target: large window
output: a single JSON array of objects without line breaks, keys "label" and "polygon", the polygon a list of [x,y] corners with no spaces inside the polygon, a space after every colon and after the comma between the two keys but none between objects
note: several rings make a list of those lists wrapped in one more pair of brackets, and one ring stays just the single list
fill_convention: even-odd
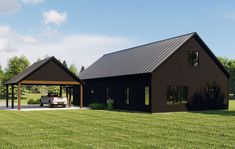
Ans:
[{"label": "large window", "polygon": [[197,51],[189,51],[188,55],[188,59],[189,65],[193,66],[194,67],[198,67],[199,65],[199,52]]},{"label": "large window", "polygon": [[130,102],[130,89],[131,88],[127,87],[125,89],[125,104],[129,104]]},{"label": "large window", "polygon": [[149,92],[149,86],[145,86],[145,105],[149,105],[149,97],[150,99]]},{"label": "large window", "polygon": [[182,104],[186,104],[188,100],[188,87],[184,86],[168,86],[167,89],[167,104],[170,105]]}]

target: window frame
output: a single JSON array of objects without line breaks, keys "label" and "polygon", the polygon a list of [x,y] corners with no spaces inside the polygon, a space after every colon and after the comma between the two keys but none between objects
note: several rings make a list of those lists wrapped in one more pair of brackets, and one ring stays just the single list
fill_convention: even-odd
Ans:
[{"label": "window frame", "polygon": [[124,103],[127,105],[131,104],[130,103],[130,87],[128,86],[126,86],[124,90]]},{"label": "window frame", "polygon": [[109,87],[106,87],[106,97],[107,99],[111,98],[111,92]]},{"label": "window frame", "polygon": [[[150,105],[150,88],[149,85],[146,85],[144,89],[144,104],[145,104],[145,106],[149,106]],[[146,95],[146,91],[148,91],[148,95]],[[146,97],[148,98],[146,99]],[[146,100],[147,100],[147,103]],[[147,90],[146,90],[147,89]]]},{"label": "window frame", "polygon": [[[199,51],[194,50],[190,50],[189,52],[188,50],[188,63],[189,65],[195,67],[193,68],[198,68],[200,63],[199,55],[200,55]],[[196,57],[194,60],[193,58],[195,54],[196,56]]]},{"label": "window frame", "polygon": [[166,88],[166,104],[169,105],[183,105],[188,103],[188,86],[172,86],[168,85]]}]

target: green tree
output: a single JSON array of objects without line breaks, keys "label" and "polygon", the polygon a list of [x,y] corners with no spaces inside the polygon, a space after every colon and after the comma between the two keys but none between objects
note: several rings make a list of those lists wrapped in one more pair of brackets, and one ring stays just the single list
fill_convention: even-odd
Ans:
[{"label": "green tree", "polygon": [[231,93],[235,94],[235,60],[230,59],[222,57],[218,57],[219,61],[223,64],[225,68],[230,74],[229,86],[230,92]]},{"label": "green tree", "polygon": [[1,66],[0,64],[0,100],[1,98],[4,94],[4,87],[3,83],[4,79],[3,81],[4,75],[4,73]]},{"label": "green tree", "polygon": [[63,64],[66,68],[67,66],[68,68],[68,66],[65,60],[64,59]]},{"label": "green tree", "polygon": [[10,79],[10,78],[26,69],[29,65],[30,64],[28,59],[24,56],[18,57],[17,56],[10,58],[8,61],[7,67],[6,69],[5,78],[6,80]]},{"label": "green tree", "polygon": [[80,70],[79,74],[85,70],[85,67],[83,65]]},{"label": "green tree", "polygon": [[78,75],[77,67],[73,64],[69,67],[70,68],[68,69],[76,75]]}]

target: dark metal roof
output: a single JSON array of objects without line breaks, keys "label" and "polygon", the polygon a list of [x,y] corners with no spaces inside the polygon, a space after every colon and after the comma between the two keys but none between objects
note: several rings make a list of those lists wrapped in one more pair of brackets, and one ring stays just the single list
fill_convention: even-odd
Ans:
[{"label": "dark metal roof", "polygon": [[171,55],[178,49],[196,33],[191,33],[167,39],[151,43],[135,47],[124,50],[111,53],[104,55],[94,63],[82,72],[79,76],[82,80],[85,79],[89,79],[109,77],[117,76],[130,75],[136,74],[151,73]]},{"label": "dark metal roof", "polygon": [[76,80],[79,82],[81,82],[81,80],[66,67],[54,57],[53,56],[49,58],[47,58],[45,59],[34,63],[30,66],[20,73],[14,76],[3,84],[7,85],[10,84],[14,84],[18,83],[23,80],[34,72],[42,67],[50,61],[53,61],[63,68],[64,70]]}]

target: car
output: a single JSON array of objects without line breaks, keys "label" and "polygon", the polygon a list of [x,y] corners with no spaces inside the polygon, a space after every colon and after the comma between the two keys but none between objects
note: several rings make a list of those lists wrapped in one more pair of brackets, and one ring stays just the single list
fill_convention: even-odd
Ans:
[{"label": "car", "polygon": [[49,94],[45,96],[41,96],[40,101],[40,107],[43,107],[44,104],[48,104],[50,108],[51,107],[58,106],[66,107],[67,103],[67,98],[65,97],[58,96],[58,94],[54,93],[47,93]]}]

